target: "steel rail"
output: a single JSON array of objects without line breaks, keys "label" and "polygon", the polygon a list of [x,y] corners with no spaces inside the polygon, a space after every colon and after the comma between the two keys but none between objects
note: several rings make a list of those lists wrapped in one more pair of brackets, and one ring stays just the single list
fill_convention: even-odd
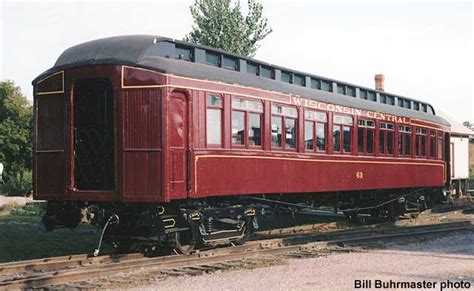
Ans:
[{"label": "steel rail", "polygon": [[310,249],[323,249],[335,245],[373,241],[395,238],[444,233],[456,231],[474,231],[474,224],[469,220],[456,222],[424,226],[408,227],[378,230],[366,230],[360,233],[354,232],[336,237],[332,237],[322,240],[321,236],[313,235],[299,235],[292,237],[255,241],[245,245],[228,248],[214,249],[193,254],[189,256],[169,256],[163,257],[130,259],[125,261],[112,262],[104,265],[94,265],[84,268],[69,270],[62,270],[26,278],[0,282],[0,288],[38,288],[95,278],[117,274],[117,272],[130,272],[140,270],[155,271],[229,261],[247,258],[280,254]]}]

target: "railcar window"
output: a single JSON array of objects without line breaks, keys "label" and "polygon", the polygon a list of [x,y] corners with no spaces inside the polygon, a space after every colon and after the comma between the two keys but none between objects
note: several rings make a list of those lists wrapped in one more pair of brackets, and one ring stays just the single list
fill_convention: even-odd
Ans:
[{"label": "railcar window", "polygon": [[411,127],[409,126],[399,126],[399,139],[398,143],[399,153],[400,156],[410,156],[411,154]]},{"label": "railcar window", "polygon": [[413,104],[414,106],[414,110],[415,110],[419,111],[420,109],[420,104],[418,102],[414,102]]},{"label": "railcar window", "polygon": [[356,96],[355,92],[355,88],[351,86],[347,86],[347,95],[350,96],[354,97]]},{"label": "railcar window", "polygon": [[368,100],[372,101],[376,101],[376,93],[372,91],[369,91],[368,94]]},{"label": "railcar window", "polygon": [[343,115],[333,114],[333,150],[336,152],[340,152],[351,153],[351,143],[352,129],[353,121],[352,117]]},{"label": "railcar window", "polygon": [[321,83],[321,90],[329,92],[332,92],[332,86],[331,82],[322,80]]},{"label": "railcar window", "polygon": [[291,74],[287,72],[281,72],[281,80],[282,82],[291,83]]},{"label": "railcar window", "polygon": [[339,84],[337,84],[337,93],[346,95],[346,89],[345,85]]},{"label": "railcar window", "polygon": [[380,124],[379,141],[379,153],[382,155],[392,155],[393,153],[394,129],[394,124],[390,123],[381,122]]},{"label": "railcar window", "polygon": [[208,145],[222,145],[222,100],[221,96],[215,95],[211,95],[207,97],[206,123],[206,140]]},{"label": "railcar window", "polygon": [[387,96],[383,94],[380,94],[380,103],[382,103],[386,104],[387,102]]},{"label": "railcar window", "polygon": [[315,148],[314,145],[314,122],[312,121],[305,121],[305,138],[304,136],[305,144],[305,149],[308,150],[312,150]]},{"label": "railcar window", "polygon": [[251,113],[249,113],[248,128],[248,142],[249,146],[261,146],[261,114]]},{"label": "railcar window", "polygon": [[[272,142],[272,146],[278,148],[288,149],[292,150],[296,148],[297,140],[297,129],[296,124],[297,112],[296,108],[281,105],[277,104],[272,104],[272,122],[271,126]],[[282,137],[283,133],[285,135]]]},{"label": "railcar window", "polygon": [[415,146],[416,152],[415,150],[415,155],[419,157],[425,157],[426,155],[426,129],[418,128],[416,128],[416,138],[415,142],[416,142]]},{"label": "railcar window", "polygon": [[232,145],[257,146],[261,146],[261,134],[263,106],[262,102],[248,100],[235,97],[232,100]]},{"label": "railcar window", "polygon": [[311,88],[315,89],[319,89],[320,91],[321,87],[321,81],[317,79],[313,79],[312,77],[311,82]]},{"label": "railcar window", "polygon": [[220,66],[220,55],[211,53],[210,52],[206,52],[206,63],[210,65],[216,66]]},{"label": "railcar window", "polygon": [[293,75],[293,84],[299,85],[301,86],[305,86],[305,78],[303,76],[297,75]]},{"label": "railcar window", "polygon": [[282,146],[282,142],[281,138],[282,132],[282,123],[283,117],[277,116],[272,116],[271,128],[272,140],[272,147],[281,148]]},{"label": "railcar window", "polygon": [[223,67],[229,69],[233,70],[237,70],[238,68],[237,64],[237,60],[236,59],[224,56],[223,59]]},{"label": "railcar window", "polygon": [[[327,117],[326,113],[308,110],[305,110],[305,137],[306,149],[309,150],[326,151],[326,127]],[[316,139],[316,143],[315,141],[314,137]],[[316,146],[313,145],[316,144]]]},{"label": "railcar window", "polygon": [[431,130],[430,133],[430,156],[431,158],[435,158],[436,141],[436,138],[435,131]]},{"label": "railcar window", "polygon": [[359,95],[361,99],[366,99],[368,98],[367,93],[367,91],[362,89],[361,88]]},{"label": "railcar window", "polygon": [[340,152],[341,150],[341,126],[339,125],[333,125],[333,150],[336,152]]},{"label": "railcar window", "polygon": [[372,120],[367,120],[362,119],[358,120],[358,153],[373,154],[374,152],[374,138],[375,122]]},{"label": "railcar window", "polygon": [[245,137],[244,124],[245,112],[232,110],[232,144],[237,145],[244,145],[245,143]]},{"label": "railcar window", "polygon": [[262,66],[260,70],[260,76],[267,78],[268,78],[272,79],[273,77],[272,70],[273,69]]},{"label": "railcar window", "polygon": [[180,47],[177,46],[175,50],[175,57],[178,59],[189,61],[192,61],[193,57],[192,55],[192,51],[190,48]]},{"label": "railcar window", "polygon": [[294,149],[296,146],[296,138],[297,140],[296,131],[296,120],[294,119],[289,118],[285,118],[285,125],[286,143],[286,147],[289,148]]},{"label": "railcar window", "polygon": [[438,132],[437,145],[437,158],[440,160],[444,159],[443,158],[443,134],[442,132]]},{"label": "railcar window", "polygon": [[254,74],[254,75],[258,75],[258,65],[251,63],[247,62],[246,69],[247,73]]},{"label": "railcar window", "polygon": [[386,100],[387,102],[385,103],[392,105],[394,105],[394,97],[392,96],[387,95]]}]

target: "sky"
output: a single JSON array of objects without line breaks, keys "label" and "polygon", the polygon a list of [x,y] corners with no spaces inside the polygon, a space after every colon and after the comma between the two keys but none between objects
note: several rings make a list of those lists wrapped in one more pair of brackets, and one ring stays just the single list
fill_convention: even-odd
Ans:
[{"label": "sky", "polygon": [[[471,2],[420,2],[415,4],[403,1],[393,2],[343,2],[335,1],[327,2],[298,0],[278,1],[262,0],[265,14],[273,31],[261,44],[255,58],[281,66],[368,87],[374,87],[374,75],[380,73],[385,74],[385,91],[429,102],[437,109],[446,112],[461,121],[469,120],[474,123],[473,94],[472,88],[473,74],[472,16],[473,7]],[[31,101],[32,97],[31,81],[42,72],[53,66],[60,54],[69,47],[90,40],[111,36],[133,34],[149,34],[181,39],[190,31],[193,21],[188,7],[195,1],[155,1],[149,2],[127,1],[67,1],[57,2],[0,0],[0,80],[7,79],[13,80]],[[247,1],[241,0],[243,7]]]}]

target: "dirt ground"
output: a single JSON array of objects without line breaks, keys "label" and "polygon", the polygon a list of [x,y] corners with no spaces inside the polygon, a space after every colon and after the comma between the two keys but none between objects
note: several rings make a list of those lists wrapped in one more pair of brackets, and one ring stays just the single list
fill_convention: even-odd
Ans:
[{"label": "dirt ground", "polygon": [[[452,236],[406,245],[387,245],[385,249],[381,250],[359,253],[340,254],[317,258],[288,260],[286,264],[257,269],[221,272],[194,277],[171,277],[164,281],[148,286],[142,286],[138,289],[169,290],[380,290],[375,288],[375,281],[392,282],[425,282],[425,288],[389,288],[394,290],[474,290],[474,234],[469,233]],[[372,288],[356,288],[356,280],[371,280]],[[441,289],[441,284],[454,287]],[[471,289],[459,288],[462,283],[464,287],[469,285]],[[428,286],[431,281],[432,287]]]}]

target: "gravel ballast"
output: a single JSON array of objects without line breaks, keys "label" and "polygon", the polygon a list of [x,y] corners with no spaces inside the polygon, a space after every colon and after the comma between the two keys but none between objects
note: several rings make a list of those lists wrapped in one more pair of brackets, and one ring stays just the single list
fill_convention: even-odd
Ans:
[{"label": "gravel ballast", "polygon": [[[470,284],[470,290],[474,290],[474,235],[469,233],[440,238],[424,242],[405,245],[388,245],[386,249],[359,253],[335,254],[324,257],[304,259],[289,259],[286,264],[256,269],[219,272],[193,277],[171,277],[153,285],[143,286],[139,289],[180,290],[355,290],[355,280],[370,280],[373,288],[364,288],[356,290],[379,290],[374,288],[375,280],[399,282],[436,282],[435,286],[415,289],[418,290],[441,290],[441,284]],[[391,290],[406,290],[406,288],[395,288]]]}]

